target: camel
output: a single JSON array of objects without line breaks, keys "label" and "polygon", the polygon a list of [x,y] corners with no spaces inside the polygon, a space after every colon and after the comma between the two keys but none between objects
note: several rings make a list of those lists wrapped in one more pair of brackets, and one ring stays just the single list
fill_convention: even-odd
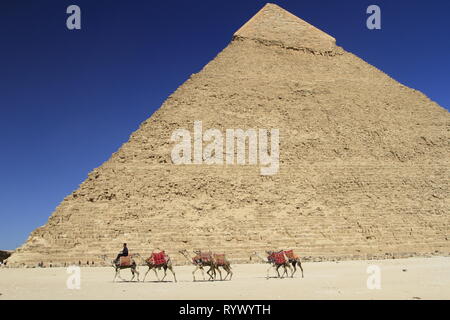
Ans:
[{"label": "camel", "polygon": [[[169,256],[165,254],[166,260],[165,258],[166,262],[162,264],[156,265],[153,260],[151,255],[148,259],[144,260],[140,255],[138,255],[144,262],[145,265],[148,266],[148,269],[144,276],[143,282],[145,282],[145,279],[149,271],[153,269],[154,272],[158,280],[159,281],[164,281],[165,278],[167,274],[167,269],[169,269],[172,273],[174,278],[174,282],[177,282],[176,276],[174,271],[173,268],[172,262]],[[161,269],[165,270],[164,271],[164,275],[162,279],[160,280],[157,271]]]},{"label": "camel", "polygon": [[[233,273],[232,271],[230,262],[226,259],[225,254],[211,254],[212,258],[214,262],[214,267],[215,267],[213,271],[214,277],[214,281],[216,278],[216,274],[215,270],[219,271],[220,280],[222,281],[226,280],[229,275],[231,281]],[[222,280],[222,273],[220,269],[220,267],[224,269],[223,270],[227,272],[226,276]],[[197,255],[201,257],[201,252],[202,251],[198,250],[193,252]]]},{"label": "camel", "polygon": [[[261,255],[254,251],[250,257],[250,260],[252,260],[252,256],[255,256],[265,263],[269,263],[271,265],[270,266],[267,270],[267,274],[266,279],[269,279],[269,273],[272,268],[275,268],[279,278],[283,278],[285,276],[283,275],[288,275],[287,268],[288,268],[292,271],[291,266],[288,261],[288,259],[285,254],[286,253],[282,252],[283,256],[284,256],[285,262],[280,264],[275,261],[271,259],[269,259],[269,253],[267,258],[262,257]],[[279,271],[280,266],[284,268],[284,272],[282,276],[280,276]],[[268,253],[267,250],[266,253]]]},{"label": "camel", "polygon": [[[133,256],[138,256],[138,254],[134,254],[127,256],[130,258],[130,262],[132,262],[128,265],[122,265],[120,264],[120,260],[116,263],[115,259],[110,261],[111,265],[115,268],[115,275],[113,281],[114,283],[117,276],[123,281],[127,281],[120,276],[120,270],[122,269],[126,269],[130,268],[130,269],[132,273],[132,277],[130,281],[133,281],[136,273],[137,275],[137,280],[139,283],[139,273],[137,269],[137,265],[134,259],[133,260]],[[101,257],[104,261],[108,263],[106,254]]]},{"label": "camel", "polygon": [[[292,279],[294,275],[297,270],[296,266],[298,265],[300,269],[302,274],[302,278],[304,278],[304,274],[302,266],[300,257],[294,254],[293,250],[288,250],[290,251],[283,250],[289,262],[293,268],[293,271],[291,275],[291,277]],[[272,251],[268,251],[267,252],[269,255],[274,252]]]},{"label": "camel", "polygon": [[201,255],[197,254],[192,258],[189,257],[189,252],[185,249],[179,251],[179,253],[183,255],[188,261],[188,262],[193,264],[196,267],[192,273],[193,277],[193,281],[196,281],[195,276],[196,271],[200,269],[202,271],[203,279],[204,280],[205,280],[204,269],[205,265],[210,267],[206,274],[208,274],[210,278],[207,280],[214,280],[215,276],[215,270],[216,268],[215,263],[213,259],[209,259],[208,261],[205,261],[201,259]]}]

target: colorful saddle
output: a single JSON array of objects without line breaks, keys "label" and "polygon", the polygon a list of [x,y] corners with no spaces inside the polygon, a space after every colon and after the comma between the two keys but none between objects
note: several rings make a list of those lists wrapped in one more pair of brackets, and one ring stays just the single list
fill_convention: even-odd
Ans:
[{"label": "colorful saddle", "polygon": [[151,257],[148,260],[148,261],[157,266],[163,265],[167,263],[168,261],[168,257],[165,253],[165,251],[162,251],[158,253],[152,253]]},{"label": "colorful saddle", "polygon": [[124,257],[125,256],[120,257],[119,265],[122,267],[130,266],[134,263],[133,262],[130,255],[129,255]]},{"label": "colorful saddle", "polygon": [[274,252],[270,254],[268,258],[269,262],[271,262],[277,264],[282,264],[286,263],[286,260],[284,255],[283,252]]},{"label": "colorful saddle", "polygon": [[201,252],[200,257],[201,261],[204,263],[208,263],[212,261],[212,254],[209,252]]},{"label": "colorful saddle", "polygon": [[214,254],[214,259],[217,265],[221,266],[227,264],[226,257],[225,259],[225,254]]}]

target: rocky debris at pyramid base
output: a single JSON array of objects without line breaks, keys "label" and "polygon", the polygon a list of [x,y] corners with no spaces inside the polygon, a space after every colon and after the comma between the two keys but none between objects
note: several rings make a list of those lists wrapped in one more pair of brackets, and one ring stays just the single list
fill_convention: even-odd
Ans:
[{"label": "rocky debris at pyramid base", "polygon": [[[234,263],[249,263],[249,255],[255,251],[292,249],[304,259],[319,260],[398,258],[419,255],[442,255],[450,253],[450,178],[450,117],[448,112],[421,93],[399,83],[384,73],[336,45],[334,38],[278,7],[269,3],[235,34],[230,44],[198,73],[193,75],[168,98],[157,112],[152,115],[108,161],[92,171],[78,189],[64,199],[45,225],[32,232],[28,239],[8,260],[11,265],[68,264],[89,261],[101,264],[101,254],[114,258],[125,241],[132,252],[148,256],[156,248],[163,250],[179,265],[186,261],[178,252],[183,249],[200,249],[223,253]],[[223,133],[230,128],[279,130],[279,170],[272,176],[261,176],[259,165],[174,165],[171,159],[171,135],[178,129],[192,130],[195,121],[202,121],[203,130],[214,128]]]}]

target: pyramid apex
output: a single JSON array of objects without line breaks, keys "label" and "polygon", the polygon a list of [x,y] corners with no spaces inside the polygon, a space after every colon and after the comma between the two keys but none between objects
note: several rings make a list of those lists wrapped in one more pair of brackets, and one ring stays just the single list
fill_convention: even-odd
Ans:
[{"label": "pyramid apex", "polygon": [[334,38],[305,21],[301,19],[275,4],[268,3],[235,33],[233,38],[248,39],[256,40],[260,42],[272,44],[277,44],[287,48],[298,49],[305,49],[316,52],[333,52],[336,46],[336,42]]}]

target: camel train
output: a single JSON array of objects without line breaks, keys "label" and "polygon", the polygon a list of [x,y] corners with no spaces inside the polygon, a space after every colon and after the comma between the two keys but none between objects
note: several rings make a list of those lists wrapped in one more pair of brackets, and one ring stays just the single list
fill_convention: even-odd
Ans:
[{"label": "camel train", "polygon": [[[170,270],[173,276],[173,281],[177,282],[172,262],[169,256],[163,251],[153,252],[146,260],[138,253],[121,256],[111,261],[111,265],[115,268],[114,283],[118,277],[121,281],[126,281],[120,275],[120,271],[124,269],[130,269],[132,274],[131,282],[135,277],[139,283],[138,261],[142,265],[149,267],[142,280],[144,283],[148,273],[153,270],[158,281],[164,281],[167,275],[167,270]],[[220,281],[231,280],[233,275],[231,264],[224,254],[218,254],[210,252],[203,252],[199,250],[194,250],[192,255],[185,249],[178,252],[191,264],[196,268],[192,271],[193,281],[197,281],[195,276],[196,272],[200,270],[202,274],[203,281],[206,281],[204,267],[209,269],[205,272],[208,276],[208,281],[216,281],[218,272]],[[302,279],[304,276],[300,257],[294,254],[293,250],[266,251],[264,256],[254,251],[250,256],[250,262],[254,256],[261,261],[270,265],[267,271],[266,279],[269,279],[270,270],[275,269],[278,278],[289,277],[289,269],[291,278],[293,278],[298,266],[301,271]],[[156,270],[164,270],[164,275],[161,280]],[[280,275],[279,268],[283,268],[284,272]],[[226,272],[225,277],[222,277],[222,271]],[[106,256],[102,256],[103,260],[107,262]]]}]

